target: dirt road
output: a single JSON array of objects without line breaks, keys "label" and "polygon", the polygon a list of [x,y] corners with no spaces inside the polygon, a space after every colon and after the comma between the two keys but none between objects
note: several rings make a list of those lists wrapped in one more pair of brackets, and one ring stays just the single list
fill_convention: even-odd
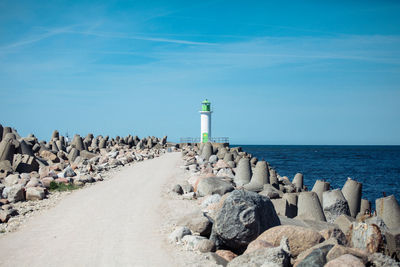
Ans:
[{"label": "dirt road", "polygon": [[169,153],[158,158],[138,163],[125,168],[113,178],[85,189],[79,190],[68,196],[55,207],[33,218],[17,232],[8,234],[0,239],[0,266],[145,266],[174,266],[172,257],[163,246],[163,238],[159,231],[161,216],[159,209],[162,201],[161,194],[162,187],[165,183],[174,173],[180,160],[180,153]]}]

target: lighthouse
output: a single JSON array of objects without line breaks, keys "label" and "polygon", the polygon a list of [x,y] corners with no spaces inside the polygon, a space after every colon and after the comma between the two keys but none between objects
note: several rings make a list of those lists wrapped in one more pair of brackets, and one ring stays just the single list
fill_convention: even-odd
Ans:
[{"label": "lighthouse", "polygon": [[201,116],[201,143],[206,143],[210,141],[211,141],[211,112],[212,114],[211,108],[211,104],[207,99],[202,102],[202,107],[200,112]]}]

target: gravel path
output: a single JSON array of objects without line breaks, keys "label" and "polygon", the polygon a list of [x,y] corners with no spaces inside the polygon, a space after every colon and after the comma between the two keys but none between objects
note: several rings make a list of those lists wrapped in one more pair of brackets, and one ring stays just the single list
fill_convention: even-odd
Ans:
[{"label": "gravel path", "polygon": [[55,207],[31,219],[17,232],[8,234],[0,239],[0,266],[151,266],[175,266],[174,261],[164,244],[164,238],[159,230],[163,212],[159,210],[163,201],[161,194],[163,185],[174,175],[180,160],[180,153],[168,153],[163,156],[126,167],[113,178],[94,186],[79,190],[68,196]]}]

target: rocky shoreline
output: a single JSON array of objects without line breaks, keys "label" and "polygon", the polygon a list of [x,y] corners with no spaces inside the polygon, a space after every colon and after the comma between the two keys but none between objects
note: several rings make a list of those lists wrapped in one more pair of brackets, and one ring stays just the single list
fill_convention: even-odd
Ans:
[{"label": "rocky shoreline", "polygon": [[167,151],[174,151],[176,147],[167,145],[167,137],[160,138],[154,137],[140,138],[136,136],[117,137],[113,138],[101,135],[94,137],[92,133],[83,138],[76,134],[71,143],[55,129],[49,142],[39,140],[32,134],[26,137],[21,137],[16,130],[9,127],[3,127],[0,123],[0,235],[15,231],[30,217],[56,205],[63,198],[75,189],[86,187],[100,181],[107,180],[124,167],[139,161],[148,160],[160,156]]},{"label": "rocky shoreline", "polygon": [[170,192],[171,196],[177,196],[183,201],[193,202],[196,208],[178,220],[175,229],[169,236],[169,241],[190,250],[200,253],[215,264],[225,266],[399,266],[400,248],[400,209],[397,200],[392,196],[384,197],[376,200],[377,211],[371,211],[371,204],[362,197],[362,184],[349,178],[342,189],[331,189],[329,183],[318,179],[310,192],[303,184],[303,174],[297,173],[291,182],[288,177],[281,177],[266,161],[261,161],[237,147],[230,148],[221,144],[181,144],[182,155],[184,162],[183,168],[186,173],[186,181],[174,185]]}]

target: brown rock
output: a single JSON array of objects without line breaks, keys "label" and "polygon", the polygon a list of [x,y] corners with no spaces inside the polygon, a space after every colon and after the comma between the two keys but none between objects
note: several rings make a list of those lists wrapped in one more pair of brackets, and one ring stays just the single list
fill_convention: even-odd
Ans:
[{"label": "brown rock", "polygon": [[54,178],[50,177],[44,177],[46,178],[42,178],[41,181],[44,187],[49,188],[50,188],[50,184],[53,180],[54,182]]},{"label": "brown rock", "polygon": [[49,160],[54,163],[56,163],[60,162],[60,159],[57,157],[58,156],[50,151],[46,150],[42,150],[40,153],[40,157],[45,158],[43,159]]},{"label": "brown rock", "polygon": [[290,250],[293,256],[296,257],[303,251],[314,246],[315,245],[320,243],[325,240],[318,232],[308,228],[298,226],[288,225],[281,225],[269,229],[260,235],[256,240],[262,240],[272,244],[274,246],[279,246],[281,240],[284,236],[288,238]]},{"label": "brown rock", "polygon": [[367,249],[368,252],[373,253],[380,251],[383,247],[383,239],[382,234],[379,227],[375,224],[359,223],[354,222],[350,228],[350,245],[356,248]]},{"label": "brown rock", "polygon": [[69,183],[69,179],[65,178],[58,178],[54,180],[55,182],[60,183],[68,184]]},{"label": "brown rock", "polygon": [[45,195],[45,189],[41,187],[30,187],[26,189],[26,200],[40,200],[44,199]]},{"label": "brown rock", "polygon": [[212,252],[216,251],[215,250],[215,243],[208,239],[203,239],[205,240],[201,240],[195,245],[194,249],[199,251],[203,253]]},{"label": "brown rock", "polygon": [[329,252],[326,257],[328,262],[333,260],[341,256],[346,254],[350,254],[358,258],[364,263],[366,263],[368,260],[368,253],[366,250],[354,248],[347,247],[340,245],[335,245]]},{"label": "brown rock", "polygon": [[328,262],[324,267],[362,267],[366,266],[361,262],[361,260],[354,256],[349,254],[345,254],[333,260]]},{"label": "brown rock", "polygon": [[218,250],[217,249],[216,254],[224,259],[229,262],[236,257],[237,257],[237,254],[236,254],[229,250]]},{"label": "brown rock", "polygon": [[246,254],[254,251],[255,250],[263,248],[268,248],[275,247],[272,244],[263,240],[257,240],[257,239],[251,242],[250,242],[246,250],[243,254]]}]

